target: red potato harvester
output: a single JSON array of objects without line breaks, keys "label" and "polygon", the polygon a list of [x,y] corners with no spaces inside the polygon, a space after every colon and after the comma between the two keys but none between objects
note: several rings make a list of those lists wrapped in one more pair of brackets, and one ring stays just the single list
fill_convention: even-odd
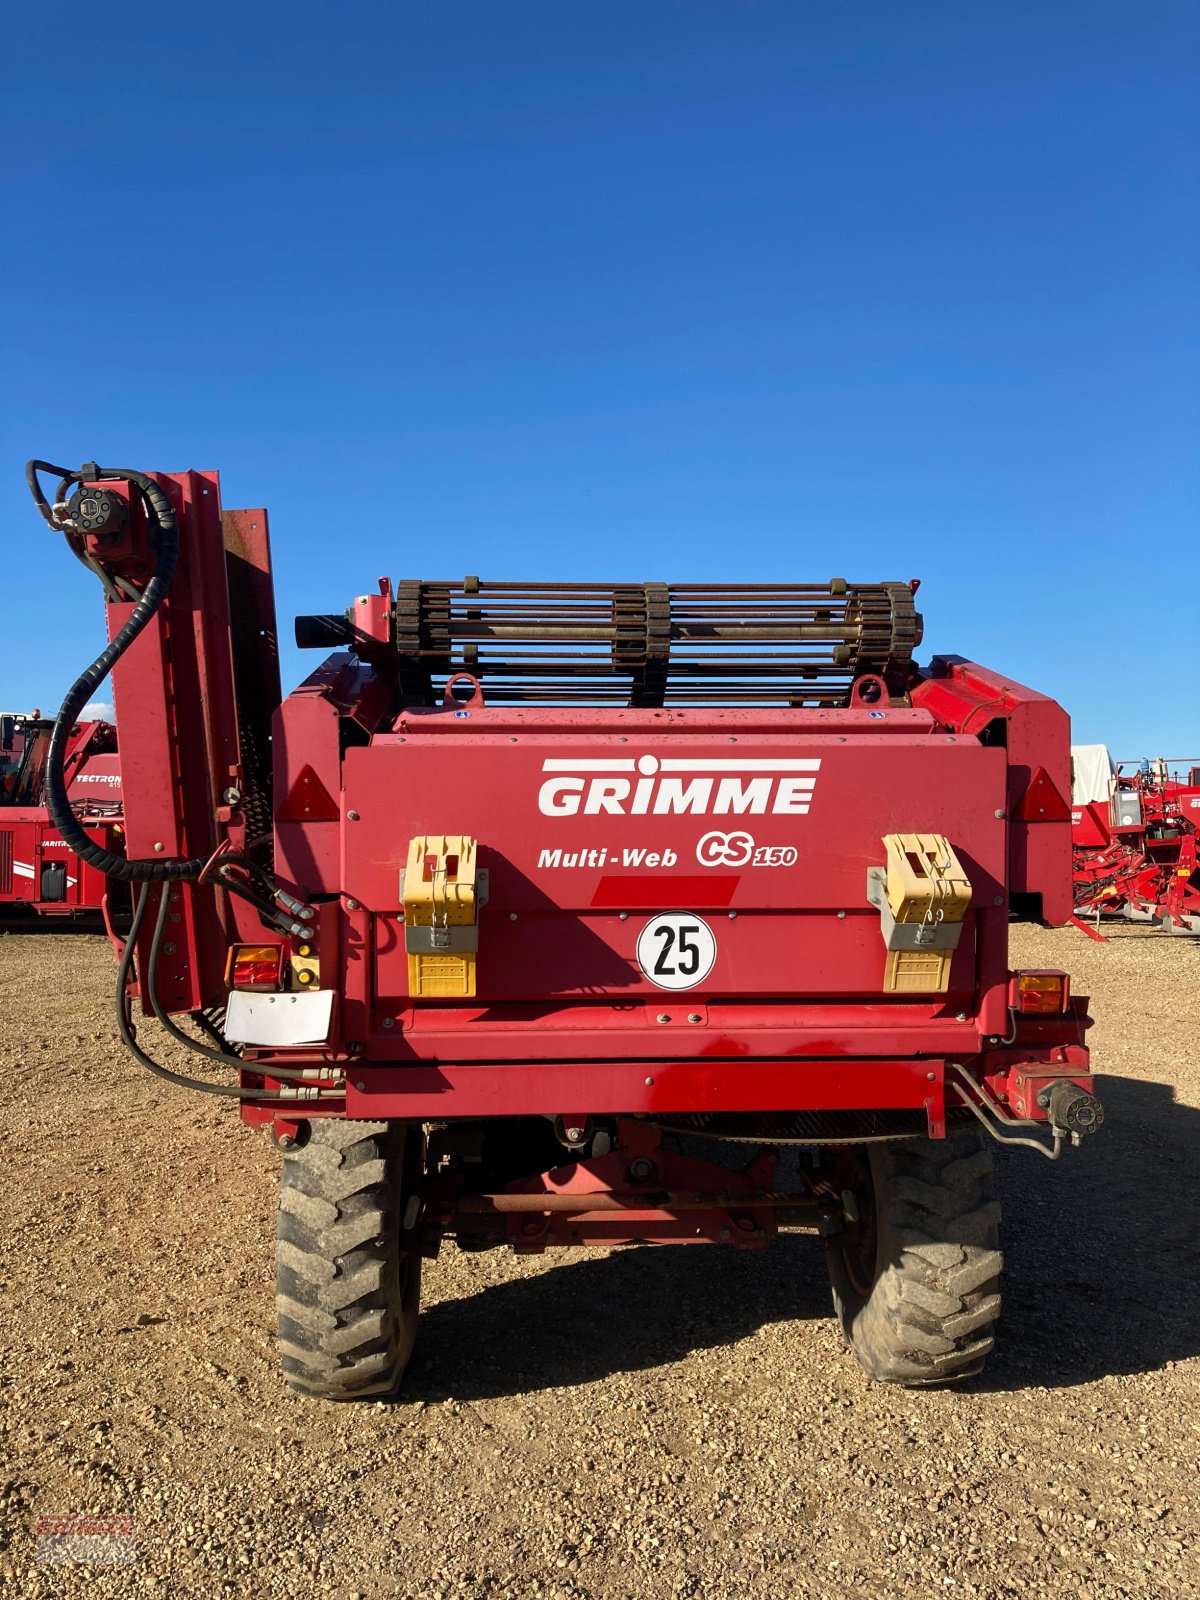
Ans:
[{"label": "red potato harvester", "polygon": [[[51,817],[85,861],[135,889],[133,928],[119,948],[117,1019],[132,1054],[157,1076],[236,1099],[247,1123],[270,1126],[283,1154],[278,1230],[278,1335],[287,1382],[305,1394],[345,1399],[394,1390],[415,1339],[422,1262],[452,1238],[460,1248],[717,1243],[760,1250],[782,1229],[809,1229],[824,1241],[837,1311],[853,1353],[875,1379],[940,1384],[978,1372],[993,1344],[1001,1264],[992,1141],[1058,1154],[1101,1123],[1084,1042],[1088,1009],[1062,972],[1009,970],[1009,917],[1061,925],[1072,916],[1068,724],[1057,704],[997,673],[949,655],[917,667],[916,583],[709,585],[382,581],[342,613],[298,619],[298,643],[331,651],[300,688],[281,700],[266,512],[221,510],[218,475],[31,464],[27,474],[42,515],[105,581],[110,644],[67,695],[50,747],[46,786]],[[122,739],[128,855],[111,854],[76,822],[63,790],[64,733],[110,668]],[[204,1062],[194,1079],[157,1063],[138,1037],[134,1000]],[[38,474],[61,479],[51,503]]]},{"label": "red potato harvester", "polygon": [[[69,919],[100,911],[107,917],[126,900],[124,892],[109,896],[109,880],[103,872],[72,855],[66,841],[50,821],[43,794],[43,781],[53,724],[35,711],[32,715],[0,714],[0,912],[35,912],[39,917]],[[64,779],[72,812],[93,842],[109,853],[119,854],[123,846],[122,790],[115,729],[108,722],[93,720],[79,723],[68,732],[63,755]]]},{"label": "red potato harvester", "polygon": [[1095,926],[1080,925],[1095,937],[1102,919],[1115,917],[1154,923],[1168,933],[1200,934],[1200,766],[1184,757],[1113,763],[1105,746],[1095,745],[1073,748],[1072,832],[1075,909],[1078,918],[1095,917]]}]

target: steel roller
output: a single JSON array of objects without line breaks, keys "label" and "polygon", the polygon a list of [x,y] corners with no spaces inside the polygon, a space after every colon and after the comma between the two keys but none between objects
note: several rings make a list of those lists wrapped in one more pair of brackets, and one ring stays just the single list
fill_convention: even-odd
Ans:
[{"label": "steel roller", "polygon": [[481,680],[490,703],[593,704],[648,706],[701,704],[826,706],[844,703],[856,677],[878,674],[893,691],[903,691],[922,628],[912,585],[900,582],[774,585],[558,584],[486,582],[470,577],[456,581],[400,583],[395,593],[393,644],[405,693],[432,700],[449,674],[466,671]]}]

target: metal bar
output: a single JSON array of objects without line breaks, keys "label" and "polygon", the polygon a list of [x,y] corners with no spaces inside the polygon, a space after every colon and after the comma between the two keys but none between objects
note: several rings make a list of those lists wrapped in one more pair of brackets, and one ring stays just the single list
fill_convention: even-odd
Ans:
[{"label": "metal bar", "polygon": [[459,1196],[455,1208],[462,1214],[590,1213],[635,1210],[660,1210],[673,1212],[718,1209],[819,1209],[820,1202],[810,1194],[738,1194],[689,1191],[616,1192],[607,1190],[590,1193],[558,1192],[516,1192]]},{"label": "metal bar", "polygon": [[480,678],[491,704],[517,702],[642,705],[835,703],[844,701],[855,678],[865,671],[882,674],[896,692],[903,691],[921,624],[906,584],[719,585],[486,583],[464,580],[402,584],[394,635],[401,679],[408,681],[423,662],[425,674],[465,670]]},{"label": "metal bar", "polygon": [[940,1115],[943,1102],[941,1062],[782,1062],[737,1060],[732,1062],[617,1062],[528,1060],[533,1038],[528,1034],[511,1042],[522,1060],[484,1065],[448,1061],[392,1067],[358,1062],[347,1071],[346,1110],[351,1118],[429,1120],[463,1117],[537,1115],[550,1106],[585,1104],[595,1114],[663,1116],[690,1111],[925,1109],[932,1103]]}]

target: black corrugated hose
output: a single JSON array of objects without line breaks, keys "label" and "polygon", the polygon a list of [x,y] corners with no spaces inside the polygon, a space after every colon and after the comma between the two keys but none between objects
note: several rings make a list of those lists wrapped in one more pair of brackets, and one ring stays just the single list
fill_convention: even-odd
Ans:
[{"label": "black corrugated hose", "polygon": [[[169,881],[198,878],[208,858],[129,860],[105,850],[87,835],[69,804],[64,774],[66,744],[80,713],[115,664],[163,603],[178,562],[179,539],[176,515],[164,493],[148,476],[130,469],[102,468],[89,462],[75,472],[37,459],[26,464],[27,484],[46,523],[66,535],[76,554],[92,569],[100,571],[68,529],[59,523],[38,482],[39,471],[58,475],[60,502],[72,482],[126,481],[142,495],[152,531],[156,567],[123,627],[69,690],[58,713],[47,754],[45,792],[50,820],[78,857],[111,877],[142,884],[118,969],[116,1013],[120,1038],[139,1063],[160,1079],[202,1092],[243,1100],[295,1101],[303,1090],[254,1088],[213,1083],[176,1073],[153,1060],[137,1043],[128,990],[136,948],[154,882],[161,884],[159,908],[143,985],[157,1019],[177,1040],[205,1058],[240,1069],[256,1070],[242,1059],[189,1038],[167,1015],[157,995],[156,971],[167,915]],[[274,1069],[272,1075],[294,1081],[307,1076],[302,1069]]]},{"label": "black corrugated hose", "polygon": [[102,468],[91,462],[75,471],[35,459],[26,465],[26,478],[38,508],[49,525],[63,532],[37,481],[39,471],[60,476],[60,499],[72,482],[127,481],[143,496],[155,550],[155,569],[123,626],[99,656],[85,669],[68,692],[57,715],[47,755],[45,778],[46,802],[51,822],[79,858],[112,878],[128,881],[167,881],[198,878],[208,857],[130,860],[104,849],[87,834],[70,805],[64,774],[67,742],[82,710],[120,658],[162,605],[178,563],[179,537],[176,515],[163,491],[147,475],[130,469]]}]

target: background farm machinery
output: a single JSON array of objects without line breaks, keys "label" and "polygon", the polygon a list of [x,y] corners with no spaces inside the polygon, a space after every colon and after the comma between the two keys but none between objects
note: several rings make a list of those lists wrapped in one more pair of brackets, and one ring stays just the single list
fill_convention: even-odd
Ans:
[{"label": "background farm machinery", "polygon": [[[54,722],[35,713],[0,715],[0,913],[20,910],[49,918],[67,918],[109,910],[109,880],[104,873],[72,852],[49,816],[44,793],[46,767]],[[64,746],[64,772],[70,809],[93,841],[116,854],[123,848],[123,798],[115,729],[108,721],[90,720],[72,725]]]},{"label": "background farm machinery", "polygon": [[1104,746],[1085,746],[1073,750],[1074,773],[1072,831],[1075,914],[1080,919],[1122,918],[1153,923],[1172,933],[1200,933],[1200,761],[1174,758],[1113,763]]}]

